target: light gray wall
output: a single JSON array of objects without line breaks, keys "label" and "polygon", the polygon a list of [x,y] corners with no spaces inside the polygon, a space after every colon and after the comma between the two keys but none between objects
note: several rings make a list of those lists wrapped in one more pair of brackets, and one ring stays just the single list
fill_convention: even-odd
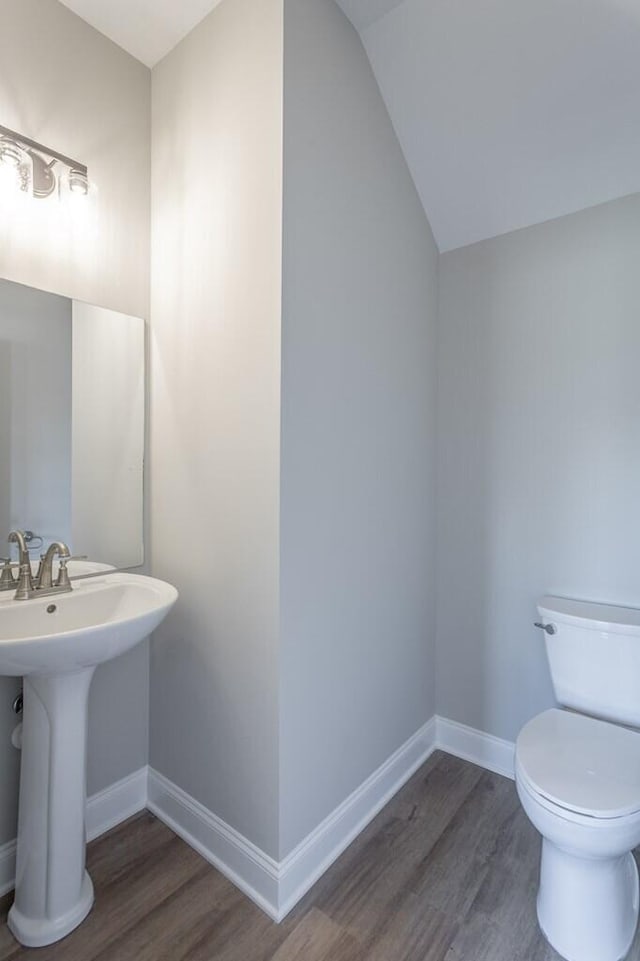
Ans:
[{"label": "light gray wall", "polygon": [[153,72],[151,491],[152,572],[176,584],[181,599],[152,641],[151,764],[272,856],[277,853],[278,809],[278,566],[282,166],[282,0],[224,0]]},{"label": "light gray wall", "polygon": [[445,254],[440,261],[437,699],[438,713],[508,739],[514,739],[523,722],[553,702],[541,633],[533,628],[536,598],[545,593],[640,606],[640,381],[638,374],[640,281],[640,194]]},{"label": "light gray wall", "polygon": [[[80,211],[55,203],[33,201],[16,217],[5,206],[0,222],[0,277],[143,317],[148,315],[149,262],[150,72],[55,0],[0,0],[0,117],[3,124],[87,163],[96,189]],[[148,645],[142,644],[131,653],[99,669],[91,686],[88,789],[91,794],[146,763],[148,716]],[[0,769],[0,844],[15,836],[14,804],[17,791],[17,769]],[[0,678],[0,740],[5,746],[15,720],[9,709],[17,685],[15,679]],[[4,765],[5,747],[1,747],[0,763]]]},{"label": "light gray wall", "polygon": [[[0,279],[0,350],[2,369],[0,376],[0,405],[2,421],[6,429],[0,445],[0,459],[5,482],[0,486],[0,554],[9,556],[10,548],[4,541],[9,531],[17,526],[29,526],[39,533],[58,529],[63,540],[70,532],[71,379],[71,303],[67,298],[57,297]],[[15,836],[20,754],[11,743],[10,736],[19,719],[11,713],[11,703],[21,683],[14,678],[0,678],[0,819],[0,844]],[[51,477],[42,468],[43,464],[51,464]]]},{"label": "light gray wall", "polygon": [[9,475],[0,495],[0,541],[14,528],[31,529],[45,539],[44,548],[55,538],[69,542],[71,530],[71,446],[72,442],[71,393],[71,300],[0,279],[0,350],[6,351],[10,359],[8,376],[0,381],[0,405],[9,415],[8,434],[0,447],[0,459],[9,467]]},{"label": "light gray wall", "polygon": [[280,854],[281,858],[434,713],[434,542],[437,249],[357,33],[332,0],[285,0],[284,241],[282,361],[280,752]]}]

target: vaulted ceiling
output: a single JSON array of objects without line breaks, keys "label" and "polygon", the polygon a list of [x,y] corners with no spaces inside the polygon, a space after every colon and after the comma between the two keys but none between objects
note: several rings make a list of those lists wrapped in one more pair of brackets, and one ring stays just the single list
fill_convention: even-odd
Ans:
[{"label": "vaulted ceiling", "polygon": [[[439,247],[445,250],[559,216],[640,190],[640,0],[406,0],[360,31]],[[362,11],[369,7],[365,0],[349,0]]]},{"label": "vaulted ceiling", "polygon": [[[359,30],[440,250],[447,250],[640,191],[640,0],[337,0]],[[70,8],[150,67],[163,56],[220,0],[62,0]]]}]

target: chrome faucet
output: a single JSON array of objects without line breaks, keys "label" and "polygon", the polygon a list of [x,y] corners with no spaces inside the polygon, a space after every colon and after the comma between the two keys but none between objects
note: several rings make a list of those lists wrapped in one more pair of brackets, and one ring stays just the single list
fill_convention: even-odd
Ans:
[{"label": "chrome faucet", "polygon": [[18,583],[15,598],[17,600],[23,600],[28,599],[32,596],[35,589],[33,579],[29,554],[24,532],[16,530],[9,533],[8,542],[17,544],[19,555],[18,562],[19,566]]},{"label": "chrome faucet", "polygon": [[[56,541],[50,544],[45,554],[42,558],[38,573],[36,590],[51,592],[54,588],[61,589],[71,590],[66,571],[66,562],[70,557],[70,552],[68,547],[62,542]],[[61,560],[59,575],[54,586],[53,579],[53,561],[55,556],[59,556]],[[60,582],[63,571],[66,576],[67,583],[63,585]],[[62,559],[66,559],[63,565]]]},{"label": "chrome faucet", "polygon": [[[35,581],[32,572],[25,534],[21,531],[12,531],[8,539],[10,543],[18,544],[19,556],[18,564],[19,572],[14,600],[27,600],[52,594],[67,592],[72,590],[67,569],[67,563],[71,556],[69,549],[65,544],[59,541],[52,542],[41,559]],[[57,556],[61,559],[57,579],[53,582],[53,560]],[[5,579],[9,590],[8,575],[5,575]]]}]

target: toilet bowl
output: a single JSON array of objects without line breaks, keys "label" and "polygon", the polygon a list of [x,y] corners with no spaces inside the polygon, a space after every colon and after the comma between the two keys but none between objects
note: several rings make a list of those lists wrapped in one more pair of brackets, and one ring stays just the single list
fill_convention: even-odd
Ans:
[{"label": "toilet bowl", "polygon": [[516,743],[516,787],[525,812],[543,838],[537,906],[539,924],[550,945],[568,961],[621,961],[630,949],[638,923],[639,895],[638,871],[631,851],[640,844],[640,610],[547,596],[538,603],[539,621],[534,625],[544,631],[545,647],[556,699],[563,709],[553,708],[534,717],[522,728]]},{"label": "toilet bowl", "polygon": [[521,731],[516,748],[516,786],[523,808],[543,839],[537,910],[540,926],[548,941],[568,961],[619,961],[626,956],[633,940],[638,920],[639,896],[638,871],[631,850],[640,843],[640,734],[588,717],[553,709],[535,717]]}]

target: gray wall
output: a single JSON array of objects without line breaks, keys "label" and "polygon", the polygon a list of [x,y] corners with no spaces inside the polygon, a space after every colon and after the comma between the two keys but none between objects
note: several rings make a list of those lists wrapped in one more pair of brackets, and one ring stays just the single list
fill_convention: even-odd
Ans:
[{"label": "gray wall", "polygon": [[[67,205],[35,201],[15,217],[5,206],[0,222],[0,277],[143,317],[148,315],[149,252],[150,72],[55,0],[0,0],[0,117],[3,124],[86,162],[97,189],[77,215]],[[99,669],[91,686],[88,789],[91,794],[146,763],[148,715],[148,646],[140,645],[133,652]],[[17,793],[17,764],[6,762],[6,745],[15,721],[9,706],[17,685],[15,679],[0,678],[0,782],[0,844],[15,836],[15,800]]]},{"label": "gray wall", "polygon": [[[43,550],[55,537],[70,544],[71,522],[71,455],[72,437],[71,396],[72,306],[70,300],[0,279],[0,348],[10,360],[7,377],[0,379],[0,404],[4,414],[9,414],[8,433],[0,444],[0,459],[8,468],[9,475],[0,489],[0,542],[14,528],[30,528],[44,537]],[[9,546],[1,543],[3,553],[9,552]]]},{"label": "gray wall", "polygon": [[278,648],[279,451],[282,176],[282,0],[224,0],[153,72],[151,495],[152,570],[177,585],[181,599],[152,642],[151,764],[272,856],[277,853],[278,811]]},{"label": "gray wall", "polygon": [[280,748],[280,854],[281,858],[434,713],[434,544],[437,250],[359,37],[333,0],[285,0],[284,237],[282,365]]},{"label": "gray wall", "polygon": [[[10,529],[21,524],[43,533],[59,529],[61,539],[68,538],[71,525],[70,494],[71,421],[71,303],[67,298],[57,297],[0,279],[0,409],[4,431],[0,426],[0,459],[4,481],[0,485],[0,554],[9,556],[10,548],[4,541]],[[19,679],[0,678],[0,844],[14,837],[17,809],[20,754],[11,744],[10,735],[18,720],[10,711],[13,696],[20,685]],[[51,465],[51,476],[41,468],[43,463]]]},{"label": "gray wall", "polygon": [[440,264],[437,698],[438,713],[511,740],[528,718],[553,703],[541,633],[533,628],[536,599],[545,592],[640,607],[640,378],[637,371],[640,354],[640,195],[633,196],[443,255]]}]

